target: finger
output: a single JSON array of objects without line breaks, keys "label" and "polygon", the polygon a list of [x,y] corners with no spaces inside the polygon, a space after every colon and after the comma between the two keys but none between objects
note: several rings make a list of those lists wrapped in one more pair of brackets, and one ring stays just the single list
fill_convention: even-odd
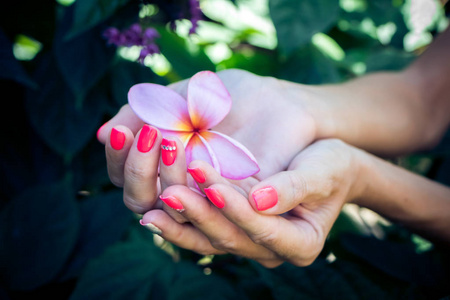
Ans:
[{"label": "finger", "polygon": [[295,212],[298,214],[286,218],[279,216],[262,215],[253,209],[248,200],[230,186],[221,184],[215,184],[207,189],[213,197],[220,197],[225,204],[221,210],[222,214],[229,220],[243,230],[255,244],[260,245],[274,253],[282,259],[301,266],[311,264],[320,252],[326,237],[323,226],[319,221],[315,222],[311,212],[301,207]]},{"label": "finger", "polygon": [[187,183],[186,161],[184,147],[181,141],[176,137],[163,137],[160,149],[161,153],[160,169],[161,185],[163,191],[168,187],[172,185],[186,185]]},{"label": "finger", "polygon": [[107,137],[105,145],[105,151],[107,163],[107,168],[108,174],[110,179],[113,184],[119,187],[123,187],[124,181],[124,166],[130,149],[132,145],[134,140],[134,136],[132,132],[126,127],[122,125],[117,126],[113,127]]},{"label": "finger", "polygon": [[[262,181],[254,186],[251,191],[249,198],[252,205],[256,210],[264,214],[281,214],[291,210],[300,204],[311,209],[318,206],[323,206],[325,201],[328,205],[340,207],[344,204],[345,194],[348,193],[349,187],[341,178],[348,178],[355,175],[345,173],[349,168],[350,160],[347,155],[342,155],[336,156],[337,147],[346,147],[338,143],[324,143],[318,142],[307,148],[295,157],[290,166],[290,170],[278,173]],[[339,153],[348,153],[348,149],[343,149]],[[330,201],[330,199],[335,199],[339,201]],[[333,161],[333,164],[329,164],[328,161]]]},{"label": "finger", "polygon": [[108,136],[111,129],[117,125],[123,125],[129,128],[134,135],[137,133],[144,124],[144,122],[136,115],[128,104],[125,104],[113,118],[104,124],[98,129],[97,134],[97,138],[101,143],[105,144]]},{"label": "finger", "polygon": [[140,223],[145,226],[154,233],[159,235],[169,242],[184,249],[187,249],[203,255],[208,255],[222,254],[226,253],[213,247],[205,235],[189,223],[182,224],[177,222],[163,210],[152,210],[144,214]]},{"label": "finger", "polygon": [[[205,198],[184,186],[172,186],[163,192],[163,197],[170,198],[174,202],[179,203],[183,209],[182,214],[199,230],[207,237],[213,247],[224,252],[235,254],[258,260],[275,261],[279,262],[278,257],[271,251],[260,245],[256,244],[238,227],[222,215],[220,211]],[[236,192],[245,202],[245,197]]]},{"label": "finger", "polygon": [[148,125],[144,125],[137,135],[126,159],[124,170],[124,201],[126,206],[133,211],[140,214],[145,213],[154,206],[159,193],[157,184],[159,156],[159,147],[162,138],[160,132],[156,129]]},{"label": "finger", "polygon": [[[227,184],[231,185],[231,183],[220,175],[209,163],[199,160],[195,160],[197,161],[192,161],[187,169],[192,178],[193,178],[202,192],[205,188],[215,183]],[[242,195],[246,196],[246,192],[239,188],[238,190],[242,193]],[[214,203],[216,206],[221,207],[221,203]]]},{"label": "finger", "polygon": [[[161,148],[160,173],[160,178],[162,191],[173,185],[187,185],[186,161],[184,148],[182,142],[176,137],[166,137],[162,139]],[[168,214],[178,222],[181,223],[187,222],[187,219],[178,212],[183,209],[176,206],[172,207],[171,204],[170,199],[165,199],[163,195],[160,199],[167,204],[164,209]]]}]

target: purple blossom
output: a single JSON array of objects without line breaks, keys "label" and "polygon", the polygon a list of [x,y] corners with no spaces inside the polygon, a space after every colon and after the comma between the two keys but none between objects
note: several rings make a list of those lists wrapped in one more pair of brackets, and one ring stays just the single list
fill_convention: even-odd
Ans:
[{"label": "purple blossom", "polygon": [[121,46],[129,47],[134,46],[138,46],[142,47],[138,61],[143,64],[145,57],[160,52],[158,47],[155,43],[154,40],[160,36],[156,29],[152,28],[146,28],[145,31],[139,23],[132,24],[127,30],[121,31],[116,28],[112,27],[106,29],[103,35],[107,39],[109,44],[113,44],[118,47]]},{"label": "purple blossom", "polygon": [[202,14],[199,3],[199,0],[189,0],[190,10],[192,27],[190,29],[189,34],[192,34],[196,32],[198,25],[198,21],[202,19]]}]

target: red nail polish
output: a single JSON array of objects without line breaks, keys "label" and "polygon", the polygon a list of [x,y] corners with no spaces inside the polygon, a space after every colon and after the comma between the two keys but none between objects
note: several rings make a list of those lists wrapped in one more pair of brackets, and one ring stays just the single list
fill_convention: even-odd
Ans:
[{"label": "red nail polish", "polygon": [[110,136],[110,143],[112,148],[116,150],[120,150],[123,148],[125,141],[125,134],[122,132],[114,128],[112,128]]},{"label": "red nail polish", "polygon": [[169,166],[173,164],[176,158],[177,154],[177,149],[176,142],[163,138],[162,140],[161,147],[162,151],[161,152],[162,160],[165,165]]},{"label": "red nail polish", "polygon": [[197,168],[188,168],[188,170],[191,175],[194,179],[196,181],[199,183],[204,183],[206,180],[206,178],[204,174],[201,169]]},{"label": "red nail polish", "polygon": [[181,202],[176,198],[172,196],[168,196],[164,197],[165,196],[160,195],[160,199],[166,204],[170,207],[180,212],[181,212],[185,209],[184,208]]},{"label": "red nail polish", "polygon": [[222,208],[225,206],[225,202],[223,198],[217,190],[212,188],[205,188],[204,191],[209,200],[217,207],[221,209]]},{"label": "red nail polish", "polygon": [[137,142],[137,147],[140,152],[145,153],[151,150],[153,146],[157,136],[157,131],[153,128],[147,124],[143,126],[139,135],[138,144]]},{"label": "red nail polish", "polygon": [[260,211],[266,210],[276,205],[278,201],[278,197],[277,192],[274,188],[269,186],[269,187],[262,188],[257,190],[252,193],[252,196],[255,202],[256,206],[256,208]]}]

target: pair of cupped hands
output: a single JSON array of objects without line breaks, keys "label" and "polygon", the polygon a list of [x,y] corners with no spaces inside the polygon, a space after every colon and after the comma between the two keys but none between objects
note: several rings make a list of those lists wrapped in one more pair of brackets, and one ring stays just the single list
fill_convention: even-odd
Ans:
[{"label": "pair of cupped hands", "polygon": [[[321,251],[328,235],[344,204],[355,197],[354,183],[358,175],[355,159],[357,149],[336,139],[318,139],[318,128],[322,120],[311,112],[319,97],[307,88],[293,90],[290,83],[269,77],[261,77],[242,70],[228,70],[217,73],[233,99],[232,111],[214,129],[244,144],[256,158],[260,168],[257,174],[242,180],[230,180],[223,177],[209,164],[200,160],[193,161],[187,167],[182,141],[175,137],[169,138],[177,149],[177,157],[168,165],[160,156],[169,155],[160,148],[163,141],[162,132],[146,124],[126,105],[98,131],[98,139],[105,145],[109,178],[116,186],[123,187],[125,205],[135,213],[142,215],[141,223],[173,244],[205,255],[230,253],[255,260],[267,267],[275,267],[285,261],[301,266],[309,265],[315,260]],[[151,149],[141,150],[147,146],[140,141],[139,135],[150,132],[154,135]],[[182,81],[168,86],[179,94],[186,94],[188,81]],[[120,133],[120,146],[116,147],[118,133]],[[199,189],[192,188],[193,179]],[[262,197],[263,204],[255,202]]]}]

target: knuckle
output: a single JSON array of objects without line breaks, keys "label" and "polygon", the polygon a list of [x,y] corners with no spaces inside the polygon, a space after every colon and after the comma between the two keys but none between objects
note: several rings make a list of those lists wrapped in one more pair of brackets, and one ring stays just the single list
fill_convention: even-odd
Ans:
[{"label": "knuckle", "polygon": [[230,253],[235,252],[237,248],[237,243],[234,239],[226,238],[227,239],[213,240],[211,242],[212,246],[216,249],[224,251]]},{"label": "knuckle", "polygon": [[308,192],[308,185],[307,181],[302,175],[297,173],[298,172],[292,171],[294,172],[287,172],[288,178],[287,177],[288,182],[291,187],[291,195],[292,199],[303,199],[306,194],[307,196]]},{"label": "knuckle", "polygon": [[127,167],[125,168],[127,179],[131,181],[132,182],[138,182],[143,180],[149,177],[149,173],[147,169],[140,166],[132,165],[127,165]]},{"label": "knuckle", "polygon": [[216,239],[211,239],[211,243],[214,248],[229,253],[236,253],[239,249],[239,239],[237,238],[240,234],[241,233],[237,231],[239,230],[232,229],[228,231],[227,230],[228,234],[226,235]]},{"label": "knuckle", "polygon": [[270,229],[266,230],[262,230],[258,232],[250,234],[250,237],[253,242],[260,245],[273,245],[277,243],[278,241],[278,236],[276,232]]}]

